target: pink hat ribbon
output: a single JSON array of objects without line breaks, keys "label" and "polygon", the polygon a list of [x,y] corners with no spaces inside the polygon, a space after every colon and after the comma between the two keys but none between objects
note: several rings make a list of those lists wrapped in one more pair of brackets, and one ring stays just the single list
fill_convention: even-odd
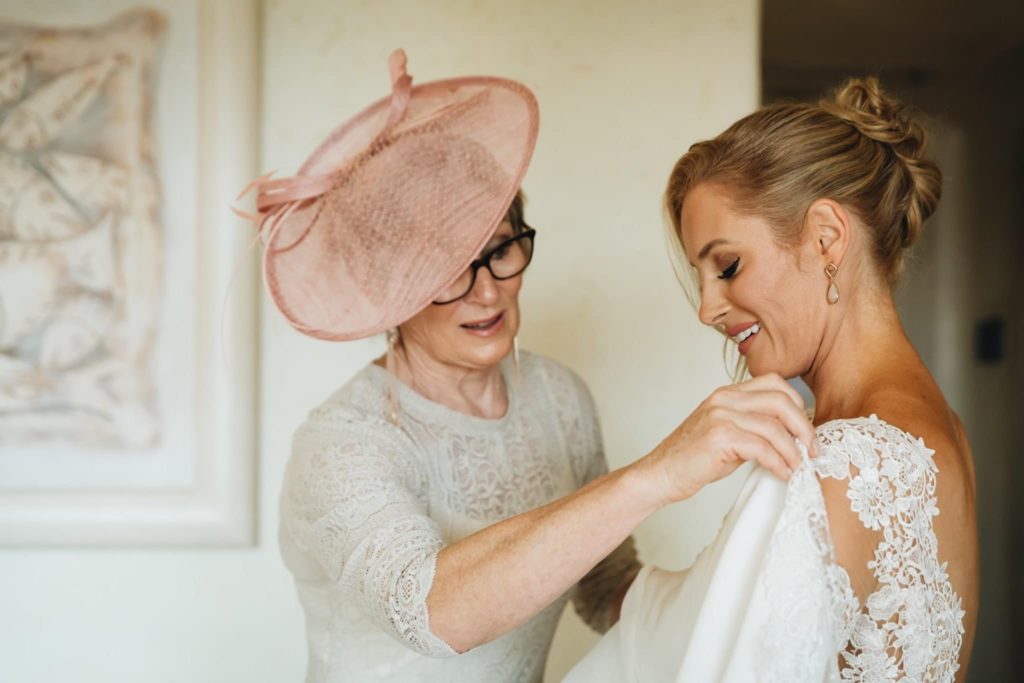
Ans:
[{"label": "pink hat ribbon", "polygon": [[[266,221],[285,205],[317,197],[331,189],[339,170],[331,173],[318,175],[301,175],[271,180],[272,172],[263,175],[249,183],[237,197],[236,202],[253,190],[257,189],[256,214],[247,213],[232,207],[234,212],[245,219],[253,221],[261,233]],[[403,49],[396,49],[389,57],[389,68],[392,84],[392,92],[388,116],[371,146],[401,121],[405,114],[411,96],[412,78],[406,71],[407,57]]]}]

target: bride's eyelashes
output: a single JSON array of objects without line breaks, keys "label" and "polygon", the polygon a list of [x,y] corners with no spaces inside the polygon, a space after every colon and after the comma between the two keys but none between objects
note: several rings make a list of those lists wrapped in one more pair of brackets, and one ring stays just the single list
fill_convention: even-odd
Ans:
[{"label": "bride's eyelashes", "polygon": [[718,276],[719,279],[731,279],[736,273],[740,262],[740,258],[738,256],[732,263],[721,272]]}]

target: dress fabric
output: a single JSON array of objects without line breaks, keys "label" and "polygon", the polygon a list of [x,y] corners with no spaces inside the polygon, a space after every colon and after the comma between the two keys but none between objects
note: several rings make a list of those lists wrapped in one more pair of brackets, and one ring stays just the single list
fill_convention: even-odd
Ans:
[{"label": "dress fabric", "polygon": [[[823,454],[803,462],[786,485],[758,466],[753,468],[717,537],[688,570],[675,572],[643,568],[625,597],[621,619],[564,679],[566,683],[650,683],[694,681],[870,681],[954,681],[962,639],[964,612],[939,558],[932,520],[939,512],[935,495],[937,469],[930,450],[919,440],[873,416],[825,423],[816,430]],[[825,476],[845,481],[851,508],[865,527],[880,532],[881,539],[869,564],[879,587],[861,604],[852,591],[846,571],[836,563],[820,481]]]},{"label": "dress fabric", "polygon": [[[567,369],[539,355],[521,353],[519,383],[511,381],[508,363],[502,364],[510,403],[505,416],[495,420],[470,417],[424,398],[375,365],[368,366],[319,407],[296,432],[281,494],[279,539],[283,560],[293,575],[305,614],[309,653],[308,682],[375,681],[446,682],[540,682],[549,646],[566,601],[571,598],[578,613],[597,631],[607,630],[610,603],[625,581],[639,570],[632,539],[628,539],[566,594],[522,626],[491,642],[459,655],[431,631],[426,599],[433,582],[437,554],[442,548],[492,524],[561,498],[607,471],[595,408],[585,385]],[[398,425],[389,421],[389,392],[394,392],[400,406]]]}]

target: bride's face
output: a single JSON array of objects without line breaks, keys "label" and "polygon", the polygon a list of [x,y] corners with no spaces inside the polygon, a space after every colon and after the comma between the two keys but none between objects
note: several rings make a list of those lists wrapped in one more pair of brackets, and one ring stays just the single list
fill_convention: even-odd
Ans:
[{"label": "bride's face", "polygon": [[700,287],[700,318],[703,323],[713,326],[737,342],[740,353],[745,356],[752,376],[773,372],[788,378],[803,374],[811,365],[820,346],[825,326],[825,293],[827,282],[816,268],[800,268],[801,262],[813,262],[814,246],[805,242],[790,246],[779,244],[766,221],[762,218],[738,213],[732,207],[726,190],[717,185],[701,184],[687,193],[681,212],[681,238],[688,260],[698,271]]}]

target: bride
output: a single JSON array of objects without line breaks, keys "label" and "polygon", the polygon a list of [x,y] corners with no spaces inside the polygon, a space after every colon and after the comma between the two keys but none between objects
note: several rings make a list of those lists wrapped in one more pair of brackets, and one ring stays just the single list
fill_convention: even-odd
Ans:
[{"label": "bride", "polygon": [[751,375],[801,376],[816,396],[815,424],[821,455],[805,461],[786,485],[755,467],[714,541],[685,572],[644,568],[625,597],[620,621],[567,676],[572,683],[611,681],[962,681],[965,677],[978,608],[978,559],[972,455],[964,430],[902,329],[891,295],[909,248],[939,200],[941,177],[936,166],[923,158],[924,132],[907,109],[883,93],[875,79],[852,80],[820,104],[772,104],[742,119],[714,139],[694,144],[675,166],[665,192],[674,248],[699,291],[699,317],[734,341]]}]

